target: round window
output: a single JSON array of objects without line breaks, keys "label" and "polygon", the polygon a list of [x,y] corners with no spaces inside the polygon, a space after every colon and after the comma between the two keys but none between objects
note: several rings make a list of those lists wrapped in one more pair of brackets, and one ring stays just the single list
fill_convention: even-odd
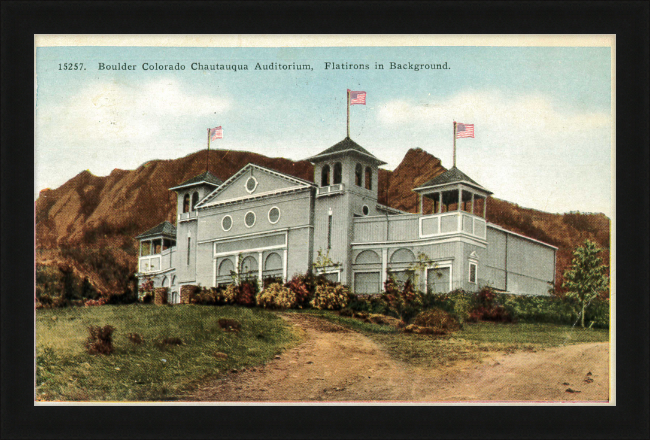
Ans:
[{"label": "round window", "polygon": [[231,229],[232,225],[232,220],[231,216],[228,215],[223,217],[221,224],[224,231],[228,231]]},{"label": "round window", "polygon": [[279,221],[280,217],[280,211],[278,207],[274,207],[269,210],[268,217],[270,223],[275,224]]},{"label": "round window", "polygon": [[249,211],[245,216],[245,225],[250,228],[251,227],[255,224],[256,218],[255,214],[251,211]]},{"label": "round window", "polygon": [[366,205],[365,204],[362,208],[362,212],[364,216],[370,215],[369,214],[369,207]]},{"label": "round window", "polygon": [[248,179],[246,182],[246,190],[250,193],[254,192],[256,188],[257,184],[257,182],[255,178],[251,176]]}]

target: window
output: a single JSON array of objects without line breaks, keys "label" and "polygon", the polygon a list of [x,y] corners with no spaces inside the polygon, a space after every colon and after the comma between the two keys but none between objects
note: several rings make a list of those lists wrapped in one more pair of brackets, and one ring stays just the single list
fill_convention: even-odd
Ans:
[{"label": "window", "polygon": [[244,258],[241,264],[241,271],[240,276],[244,279],[252,279],[257,277],[259,268],[258,266],[258,262],[256,258],[252,256],[247,256],[249,257]]},{"label": "window", "polygon": [[140,244],[141,248],[140,255],[143,256],[147,256],[151,254],[151,242],[149,241],[142,241]]},{"label": "window", "polygon": [[368,216],[369,214],[369,207],[367,205],[363,205],[362,210],[362,212],[364,216]]},{"label": "window", "polygon": [[340,184],[342,181],[342,164],[338,161],[334,166],[334,170],[333,183],[336,184]]},{"label": "window", "polygon": [[198,204],[199,198],[199,194],[198,192],[194,192],[192,196],[191,211],[194,211],[197,204]]},{"label": "window", "polygon": [[322,170],[321,173],[321,185],[322,187],[331,185],[330,184],[330,167],[329,165],[325,165]]},{"label": "window", "polygon": [[191,247],[191,239],[192,238],[188,237],[187,255],[187,265],[191,264],[190,263]]},{"label": "window", "polygon": [[363,172],[361,164],[357,163],[355,169],[355,185],[358,186],[362,186],[362,176]]},{"label": "window", "polygon": [[273,207],[269,210],[268,215],[268,219],[271,224],[275,224],[279,221],[280,217],[280,211],[278,207]]},{"label": "window", "polygon": [[328,242],[327,246],[328,250],[331,249],[331,245],[332,225],[332,214],[329,214],[328,219],[328,235],[327,242]]},{"label": "window", "polygon": [[223,230],[227,232],[228,231],[231,229],[232,225],[232,217],[229,215],[227,215],[222,218],[222,220],[221,225]]},{"label": "window", "polygon": [[477,264],[475,263],[469,263],[469,282],[475,284],[477,281]]},{"label": "window", "polygon": [[372,171],[370,167],[366,167],[365,172],[365,188],[369,190],[372,190]]},{"label": "window", "polygon": [[246,227],[250,228],[253,227],[256,221],[256,216],[254,212],[250,211],[246,213],[245,218],[245,223]]},{"label": "window", "polygon": [[190,208],[190,198],[189,194],[185,194],[183,204],[183,213],[185,213],[189,212]]},{"label": "window", "polygon": [[354,294],[376,294],[381,292],[381,279],[380,272],[355,272],[354,277]]},{"label": "window", "polygon": [[246,189],[248,193],[253,193],[255,190],[258,184],[257,180],[252,176],[248,178],[246,182]]}]

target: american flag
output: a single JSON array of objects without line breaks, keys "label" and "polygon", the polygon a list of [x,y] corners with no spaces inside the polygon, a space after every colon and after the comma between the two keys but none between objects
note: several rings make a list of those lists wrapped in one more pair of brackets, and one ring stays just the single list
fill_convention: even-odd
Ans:
[{"label": "american flag", "polygon": [[366,92],[364,91],[352,91],[348,89],[348,91],[350,95],[350,105],[360,104],[362,105],[366,105]]},{"label": "american flag", "polygon": [[469,124],[457,123],[456,138],[474,138],[474,124]]},{"label": "american flag", "polygon": [[210,139],[213,141],[217,139],[222,139],[223,137],[223,130],[221,126],[219,126],[214,128],[210,129]]}]

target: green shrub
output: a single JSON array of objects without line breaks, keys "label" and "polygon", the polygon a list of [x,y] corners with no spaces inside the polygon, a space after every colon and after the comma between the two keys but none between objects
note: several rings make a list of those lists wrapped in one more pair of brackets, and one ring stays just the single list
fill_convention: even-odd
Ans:
[{"label": "green shrub", "polygon": [[314,308],[319,309],[338,310],[345,307],[349,300],[349,293],[345,287],[341,285],[332,285],[325,284],[317,286],[314,296],[310,303]]},{"label": "green shrub", "polygon": [[459,330],[460,328],[460,324],[457,318],[453,315],[441,309],[430,309],[420,313],[413,319],[413,323],[421,327],[428,327],[438,331],[443,331],[447,332]]},{"label": "green shrub", "polygon": [[219,304],[234,304],[237,299],[239,295],[239,288],[234,284],[230,284],[224,289],[218,289],[216,293],[215,292],[216,298],[216,302]]},{"label": "green shrub", "polygon": [[297,303],[297,299],[296,295],[292,290],[277,283],[273,283],[257,295],[257,305],[266,308],[286,309],[296,307]]},{"label": "green shrub", "polygon": [[384,291],[381,297],[387,305],[388,312],[407,323],[423,309],[423,297],[421,292],[415,290],[410,278],[400,286],[396,281],[392,274],[389,273],[384,285]]},{"label": "green shrub", "polygon": [[309,274],[304,275],[294,275],[284,286],[288,288],[296,295],[296,302],[299,307],[304,307],[308,306],[313,297],[313,290],[310,289],[310,285]]},{"label": "green shrub", "polygon": [[236,298],[235,302],[240,305],[251,307],[255,306],[256,302],[256,297],[258,290],[258,285],[257,280],[250,280],[242,283],[239,287],[239,293]]}]

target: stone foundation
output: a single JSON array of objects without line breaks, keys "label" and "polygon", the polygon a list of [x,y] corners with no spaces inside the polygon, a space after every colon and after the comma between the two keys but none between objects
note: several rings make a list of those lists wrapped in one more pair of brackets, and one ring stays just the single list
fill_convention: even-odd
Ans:
[{"label": "stone foundation", "polygon": [[193,293],[194,293],[199,290],[198,286],[192,285],[182,285],[180,291],[180,303],[183,304],[190,304],[190,299]]},{"label": "stone foundation", "polygon": [[168,288],[166,287],[163,287],[159,288],[155,288],[154,291],[154,303],[157,305],[162,305],[167,304],[168,292]]}]

